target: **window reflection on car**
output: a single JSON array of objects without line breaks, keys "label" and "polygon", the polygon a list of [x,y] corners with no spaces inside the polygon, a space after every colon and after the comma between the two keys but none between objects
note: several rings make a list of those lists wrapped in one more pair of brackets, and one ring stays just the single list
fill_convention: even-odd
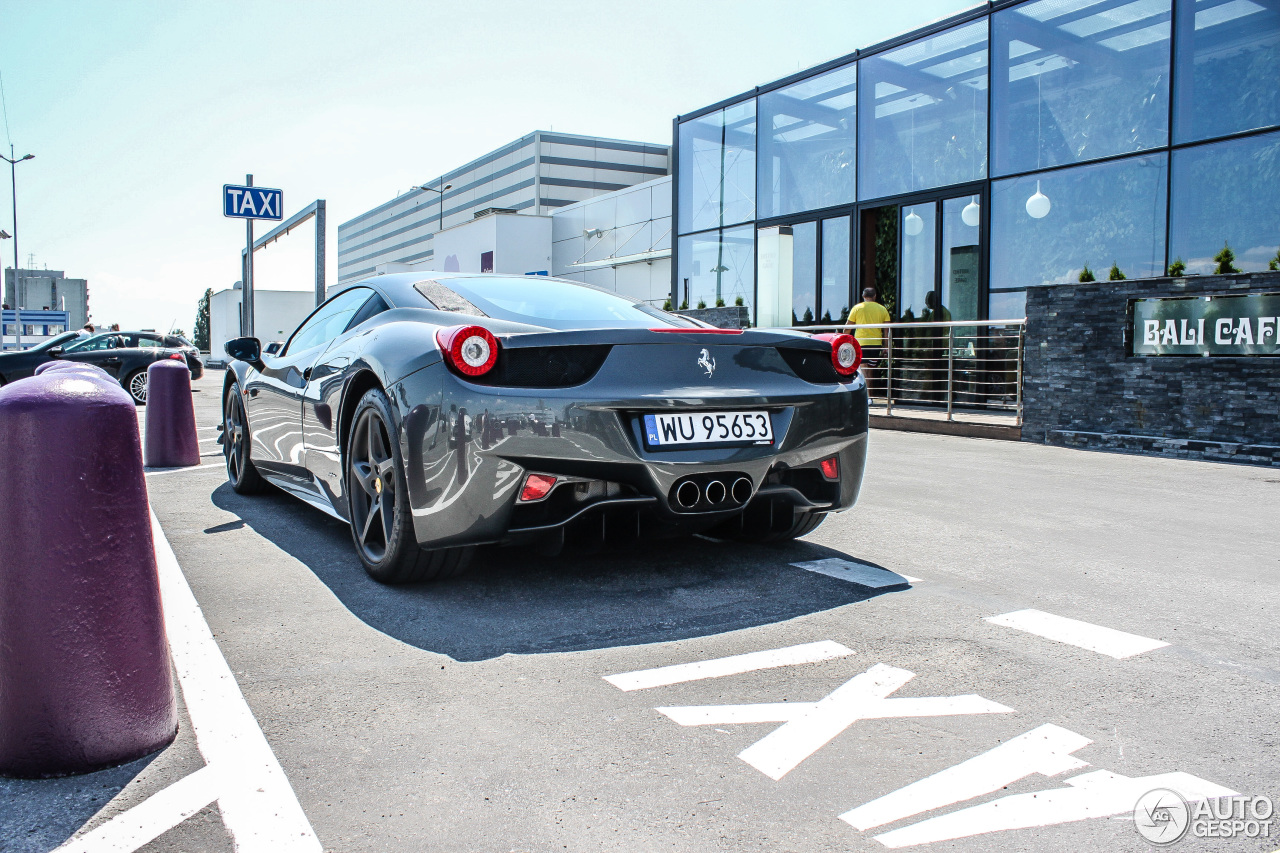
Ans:
[{"label": "window reflection on car", "polygon": [[64,348],[64,353],[77,353],[119,348],[120,344],[120,336],[115,334],[101,334],[73,344]]}]

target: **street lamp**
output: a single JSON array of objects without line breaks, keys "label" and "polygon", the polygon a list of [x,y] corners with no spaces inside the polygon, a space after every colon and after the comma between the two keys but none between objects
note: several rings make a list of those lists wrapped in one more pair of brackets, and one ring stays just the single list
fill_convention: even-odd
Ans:
[{"label": "street lamp", "polygon": [[[11,164],[11,178],[14,232],[13,236],[14,260],[14,299],[13,306],[17,321],[16,333],[17,331],[16,345],[19,350],[21,349],[21,323],[19,298],[20,284],[18,254],[16,207],[16,163],[33,159],[34,155],[28,154],[21,158],[15,158],[12,144],[9,158],[0,154],[0,158]],[[0,322],[0,341],[3,341],[3,333],[2,322]]]},{"label": "street lamp", "polygon": [[425,185],[411,187],[412,189],[433,192],[439,196],[439,203],[440,207],[439,218],[438,231],[442,230],[443,214],[443,192],[452,188],[452,184],[448,184],[439,189],[430,187]]}]

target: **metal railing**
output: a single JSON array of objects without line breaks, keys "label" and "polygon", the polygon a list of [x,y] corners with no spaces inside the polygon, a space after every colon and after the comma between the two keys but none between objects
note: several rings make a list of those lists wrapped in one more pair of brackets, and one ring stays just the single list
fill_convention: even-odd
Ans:
[{"label": "metal railing", "polygon": [[880,329],[881,344],[878,348],[864,341],[864,372],[873,403],[878,401],[885,407],[885,415],[893,415],[894,407],[912,406],[946,412],[946,420],[954,421],[958,412],[1012,412],[1019,427],[1022,423],[1022,383],[1025,333],[1025,319],[1005,320],[804,326],[793,329],[813,333]]}]

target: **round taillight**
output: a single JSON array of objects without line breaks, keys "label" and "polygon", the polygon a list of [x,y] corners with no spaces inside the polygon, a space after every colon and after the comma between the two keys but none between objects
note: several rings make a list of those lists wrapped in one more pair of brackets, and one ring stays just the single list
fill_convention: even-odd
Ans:
[{"label": "round taillight", "polygon": [[480,326],[472,325],[451,327],[438,330],[436,334],[437,341],[450,367],[464,376],[475,377],[486,374],[495,366],[499,351],[499,343],[490,331]]},{"label": "round taillight", "polygon": [[862,353],[860,345],[854,336],[847,334],[820,334],[813,337],[830,342],[832,349],[832,359],[833,367],[840,376],[851,376],[857,371],[862,359]]}]

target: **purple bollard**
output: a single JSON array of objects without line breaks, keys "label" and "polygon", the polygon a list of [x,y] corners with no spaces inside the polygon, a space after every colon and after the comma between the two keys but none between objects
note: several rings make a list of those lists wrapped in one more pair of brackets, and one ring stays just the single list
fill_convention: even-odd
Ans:
[{"label": "purple bollard", "polygon": [[190,370],[184,361],[166,359],[153,363],[148,369],[144,463],[149,467],[169,467],[192,466],[201,464],[190,381]]},{"label": "purple bollard", "polygon": [[0,455],[0,541],[4,550],[0,573],[0,774],[32,778],[81,773],[134,760],[169,744],[177,733],[177,718],[134,404],[118,383],[69,371],[55,371],[0,387],[0,432],[10,450]]},{"label": "purple bollard", "polygon": [[51,361],[40,364],[36,368],[33,375],[41,375],[47,372],[54,371],[73,370],[86,371],[103,377],[110,378],[109,374],[98,366],[82,362],[72,361]]}]

